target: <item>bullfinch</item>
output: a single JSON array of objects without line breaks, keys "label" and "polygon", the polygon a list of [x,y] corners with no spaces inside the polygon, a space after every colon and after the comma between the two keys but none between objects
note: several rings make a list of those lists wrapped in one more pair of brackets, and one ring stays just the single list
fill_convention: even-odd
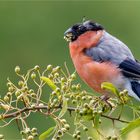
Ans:
[{"label": "bullfinch", "polygon": [[128,89],[128,94],[138,100],[140,100],[140,64],[134,57],[132,53],[128,47],[121,41],[107,32],[102,25],[99,24],[95,22],[89,20],[81,23],[78,23],[69,28],[64,34],[64,38],[69,42],[69,45],[70,55],[76,70],[78,74],[81,78],[86,83],[94,90],[100,93],[105,94],[105,91],[101,88],[101,84],[104,82],[109,82],[115,85],[120,91],[124,89]]}]

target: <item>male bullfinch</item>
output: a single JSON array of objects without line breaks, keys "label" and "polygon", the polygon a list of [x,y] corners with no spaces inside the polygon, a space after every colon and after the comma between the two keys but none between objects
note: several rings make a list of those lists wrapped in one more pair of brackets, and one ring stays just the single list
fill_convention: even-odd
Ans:
[{"label": "male bullfinch", "polygon": [[113,36],[108,33],[101,25],[95,22],[89,21],[84,21],[86,22],[76,24],[71,27],[64,33],[64,37],[69,43],[70,54],[75,67],[77,72],[81,78],[83,80],[93,89],[96,91],[104,94],[106,92],[105,91],[101,89],[101,84],[104,82],[109,82],[113,84],[120,90],[127,89],[129,95],[139,100],[140,100],[140,63],[136,60],[135,59],[132,53],[128,47],[122,42]]}]

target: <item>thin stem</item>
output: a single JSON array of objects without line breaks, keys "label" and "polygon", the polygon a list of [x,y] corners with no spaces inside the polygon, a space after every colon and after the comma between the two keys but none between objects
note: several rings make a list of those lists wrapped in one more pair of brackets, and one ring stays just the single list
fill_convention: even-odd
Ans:
[{"label": "thin stem", "polygon": [[70,73],[68,68],[66,62],[64,64],[66,71],[68,75],[69,77],[70,75]]},{"label": "thin stem", "polygon": [[123,111],[123,107],[125,106],[121,105],[121,109],[119,114],[118,119],[120,119]]}]

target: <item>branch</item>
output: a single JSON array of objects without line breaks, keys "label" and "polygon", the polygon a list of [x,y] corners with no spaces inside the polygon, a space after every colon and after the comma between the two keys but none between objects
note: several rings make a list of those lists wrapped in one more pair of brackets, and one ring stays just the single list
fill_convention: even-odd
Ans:
[{"label": "branch", "polygon": [[35,106],[33,107],[26,107],[18,111],[12,113],[6,114],[2,116],[3,119],[8,118],[15,117],[23,113],[24,112],[37,110],[44,109],[48,110],[48,106]]},{"label": "branch", "polygon": [[119,121],[123,123],[131,123],[128,121],[117,118],[115,118],[101,114],[103,115],[100,116],[108,119],[111,119],[113,121]]},{"label": "branch", "polygon": [[[26,107],[18,111],[11,113],[3,115],[3,119],[8,118],[15,117],[23,113],[24,112],[38,110],[43,109],[48,110],[48,106],[36,106],[32,107]],[[114,121],[119,121],[123,123],[129,123],[129,121],[124,120],[117,118],[115,118],[108,116],[102,114],[101,117],[102,117],[113,120]],[[76,110],[76,108],[72,107],[68,107],[67,110],[71,112]],[[61,109],[62,107],[60,104],[59,106],[55,106],[54,108]]]}]

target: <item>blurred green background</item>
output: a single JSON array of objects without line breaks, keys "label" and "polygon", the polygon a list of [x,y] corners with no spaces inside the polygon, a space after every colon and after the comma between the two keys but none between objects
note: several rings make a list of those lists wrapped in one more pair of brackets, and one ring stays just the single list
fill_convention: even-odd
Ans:
[{"label": "blurred green background", "polygon": [[[63,34],[66,29],[75,23],[82,21],[83,16],[98,22],[104,26],[106,30],[112,34],[120,39],[130,47],[133,53],[137,59],[140,59],[140,41],[140,1],[90,1],[86,0],[78,1],[37,1],[17,1],[0,1],[0,94],[3,95],[6,90],[6,80],[8,76],[13,80],[15,76],[14,69],[16,65],[19,65],[24,72],[28,69],[33,67],[38,64],[44,69],[48,64],[59,65],[63,66],[65,60],[71,72],[75,71],[69,55],[68,45],[63,38]],[[32,117],[29,122],[31,126],[35,126],[39,128],[41,132],[53,125],[52,124],[49,119],[45,119],[37,116],[32,115]],[[6,134],[6,140],[13,140],[20,139],[20,135],[17,135],[18,131],[14,122],[10,127],[0,128],[0,133]],[[83,84],[83,85],[87,90],[91,90],[88,87]]]}]

